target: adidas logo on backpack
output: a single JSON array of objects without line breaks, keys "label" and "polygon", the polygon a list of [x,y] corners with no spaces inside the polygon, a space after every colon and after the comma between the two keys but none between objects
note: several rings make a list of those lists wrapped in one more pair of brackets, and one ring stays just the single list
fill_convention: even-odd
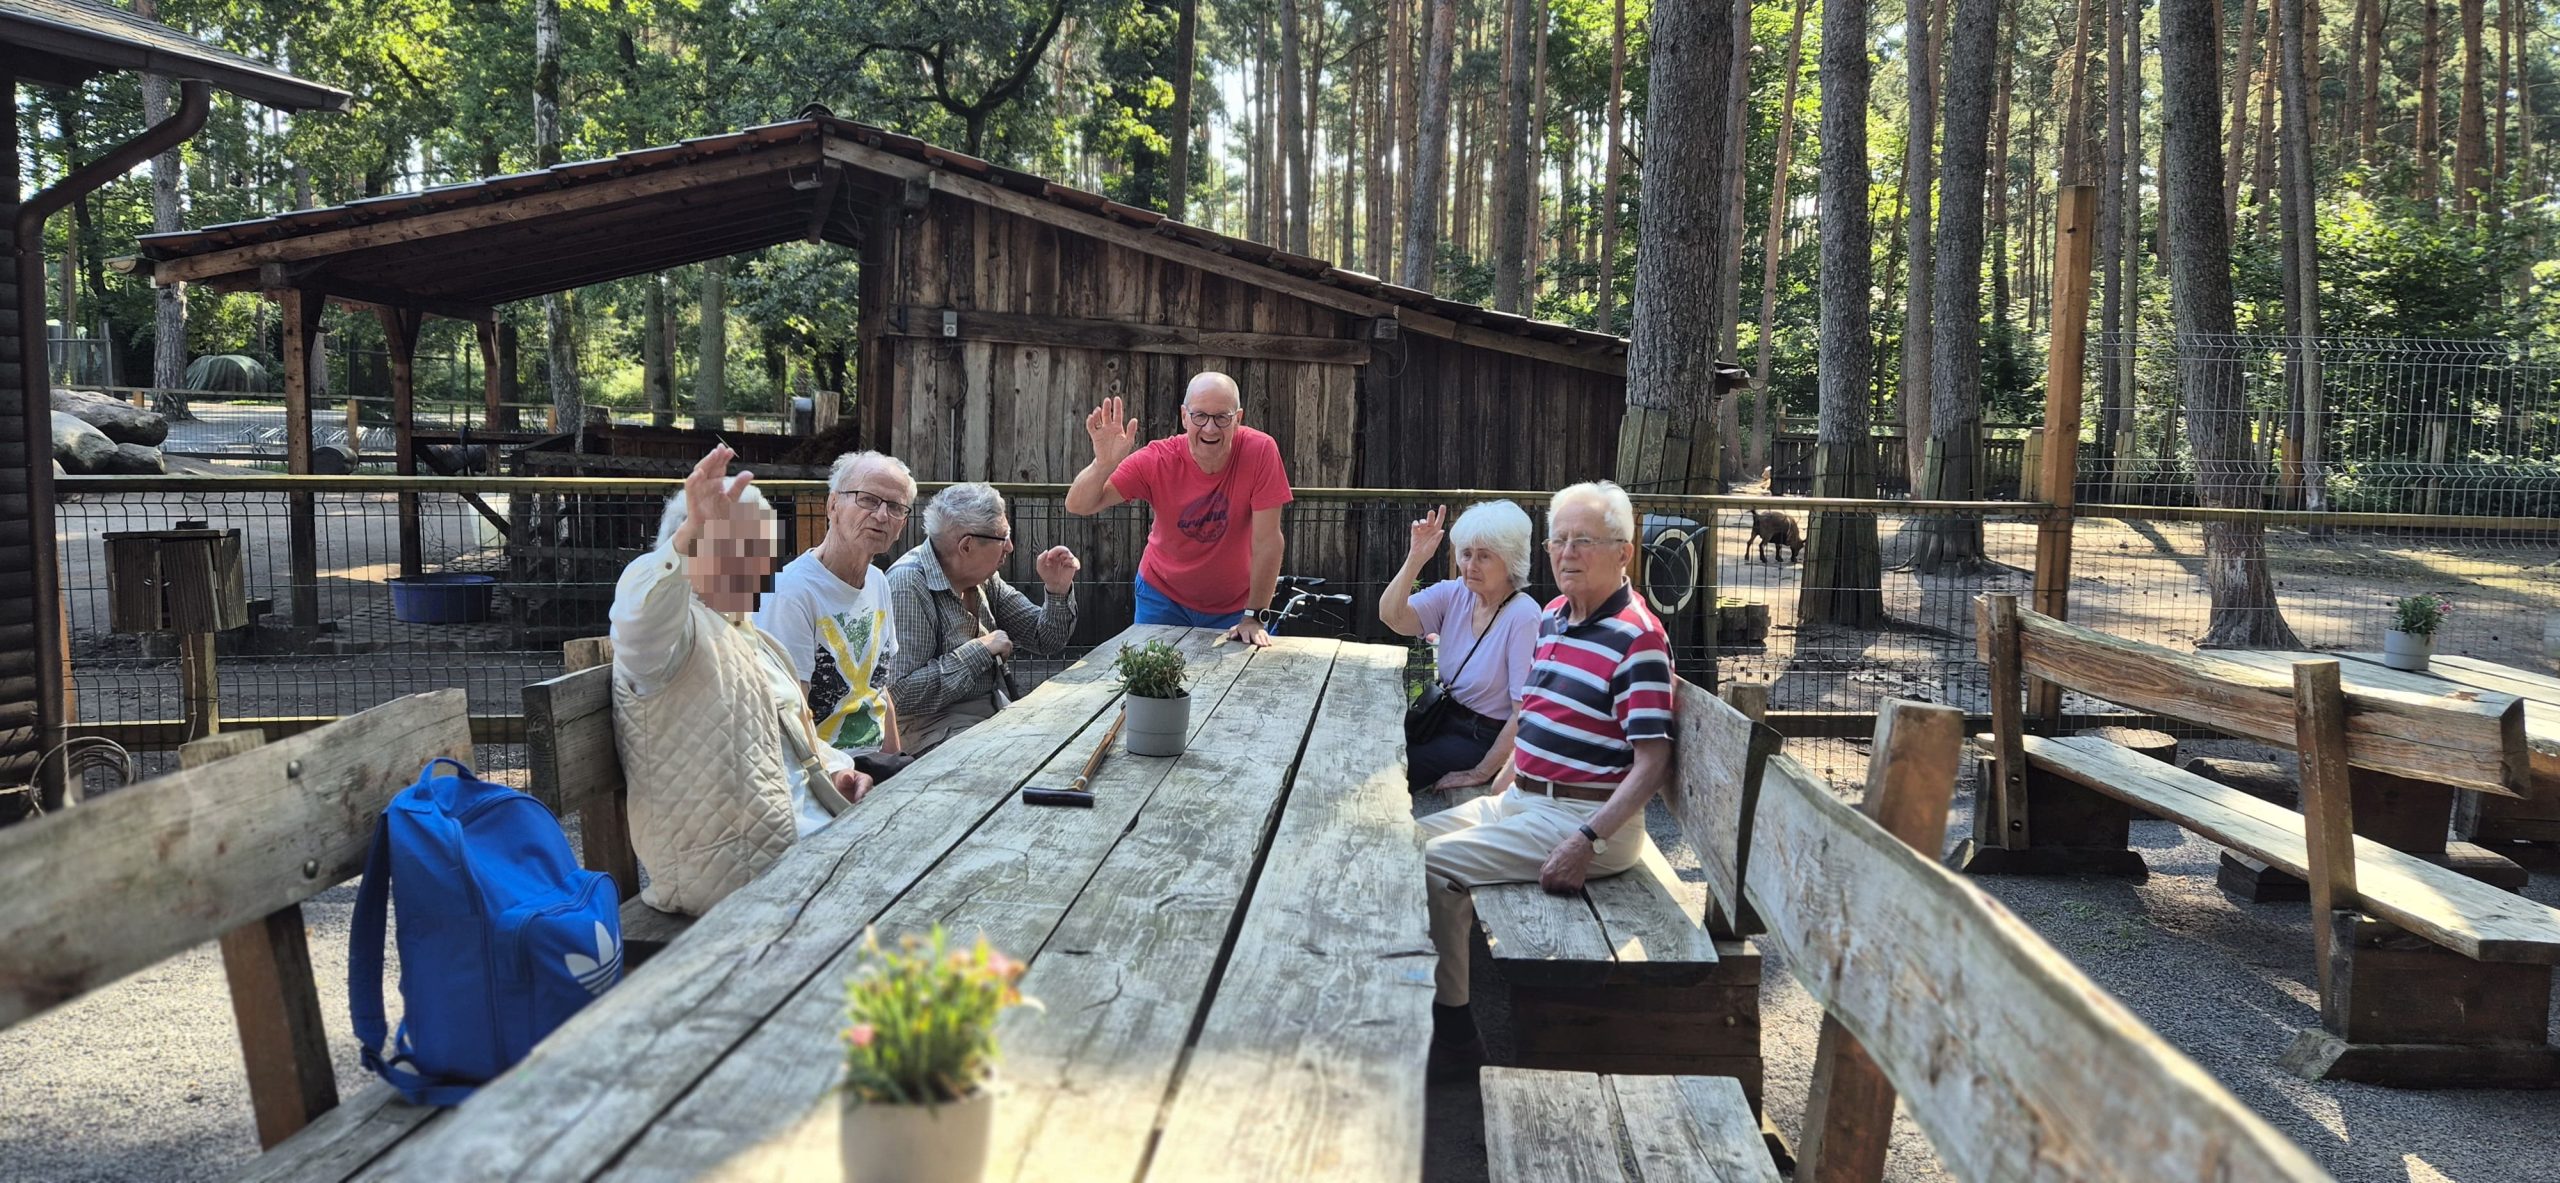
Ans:
[{"label": "adidas logo on backpack", "polygon": [[[458,761],[439,758],[390,802],[378,823],[356,902],[349,967],[351,1018],[364,1063],[414,1103],[453,1106],[525,1056],[534,1044],[617,981],[623,964],[617,894],[609,876],[580,868],[555,817],[533,797],[480,779]],[[396,903],[404,1017],[387,1050],[382,977],[387,904]]]}]

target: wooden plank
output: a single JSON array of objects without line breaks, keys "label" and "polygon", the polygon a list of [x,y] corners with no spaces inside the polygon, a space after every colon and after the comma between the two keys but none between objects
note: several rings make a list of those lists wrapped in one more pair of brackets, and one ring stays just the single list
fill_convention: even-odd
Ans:
[{"label": "wooden plank", "polygon": [[638,861],[630,842],[627,794],[614,728],[611,665],[592,666],[523,687],[528,792],[559,815],[580,814],[584,865],[613,875],[622,898],[634,898],[640,890]]},{"label": "wooden plank", "polygon": [[1704,689],[1684,679],[1677,682],[1675,776],[1665,791],[1665,802],[1683,836],[1698,850],[1706,882],[1718,903],[1730,911],[1742,902],[1742,887],[1750,849],[1751,796],[1756,790],[1756,770],[1778,746],[1775,734]]},{"label": "wooden plank", "polygon": [[155,780],[148,791],[121,794],[0,830],[0,1029],[324,890],[359,871],[380,810],[434,756],[471,757],[463,691],[452,689],[404,697],[314,732]]},{"label": "wooden plank", "polygon": [[[1285,785],[1288,754],[1302,741],[1338,642],[1298,639],[1256,653],[1231,645],[1195,667],[1193,745],[1172,761],[1115,754],[1096,775],[1096,805],[1089,813],[1013,805],[995,812],[873,922],[883,942],[939,924],[959,938],[981,937],[1038,968],[1054,958],[1063,963],[1024,989],[1061,1014],[1025,1013],[1001,1027],[1030,1041],[1032,1060],[1009,1043],[992,1178],[1127,1178],[1136,1170],[1195,1012],[1208,992],[1217,950],[1240,904],[1244,883]],[[842,983],[860,964],[851,949],[769,1017],[637,1142],[606,1178],[712,1175],[722,1179],[803,1178],[833,1165],[838,1111],[828,1087],[841,1072]],[[1089,927],[1062,945],[1058,926],[1085,893],[1116,888],[1144,894],[1122,901],[1107,953],[1094,951],[1102,935]],[[1062,785],[1073,778],[1113,719],[1107,713],[1081,729],[1029,782]],[[1054,1054],[1060,1094],[1044,1096],[1039,1050]],[[1057,1043],[1046,1023],[1091,1023],[1082,1036]],[[1116,1104],[1085,1104],[1076,1094],[1096,1088]]]},{"label": "wooden plank", "polygon": [[1759,1122],[1740,1084],[1730,1077],[1621,1075],[1604,1078],[1604,1084],[1614,1096],[1642,1183],[1780,1183]]},{"label": "wooden plank", "polygon": [[1586,1073],[1544,1072],[1489,1066],[1481,1071],[1488,1167],[1493,1183],[1623,1183],[1626,1177],[1622,1170],[1611,1096],[1600,1077]]},{"label": "wooden plank", "polygon": [[[984,311],[957,311],[957,336],[965,340],[1180,356],[1219,354],[1241,357],[1350,366],[1367,364],[1371,350],[1369,342],[1342,338],[1265,333],[1205,331],[1189,326],[1117,320],[1059,318]],[[943,309],[924,306],[906,306],[883,327],[889,335],[939,339],[943,336]]]},{"label": "wooden plank", "polygon": [[2307,1157],[2093,983],[2005,908],[1833,797],[1827,783],[1784,756],[1770,762],[1757,813],[1750,887],[1775,944],[1806,989],[1882,1065],[1951,1174],[1964,1179],[2327,1179]]},{"label": "wooden plank", "polygon": [[1656,844],[1647,841],[1639,863],[1624,873],[1587,882],[1585,892],[1613,964],[1609,982],[1687,982],[1707,976],[1718,959],[1714,940],[1705,927],[1702,892],[1682,882]]},{"label": "wooden plank", "polygon": [[[310,957],[307,932],[298,903],[220,935],[229,998],[240,1042],[261,1149],[274,1147],[339,1103]],[[197,769],[262,745],[265,737],[255,732],[233,732],[191,742],[179,750],[181,769]]]},{"label": "wooden plank", "polygon": [[[2366,910],[2456,952],[2481,960],[2560,964],[2560,911],[2458,874],[2359,835],[2356,839],[2357,899]],[[2309,863],[2301,814],[2206,780],[2099,739],[2028,737],[2028,758],[2038,767],[2168,817],[2216,843],[2239,850],[2295,877],[2307,877]]]},{"label": "wooden plank", "polygon": [[[403,1144],[380,1168],[384,1174],[444,1179],[453,1163],[472,1163],[478,1173],[507,1177],[583,1177],[615,1158],[762,1022],[856,943],[862,925],[936,864],[957,842],[1013,796],[1014,789],[1118,698],[1107,667],[1113,645],[1057,674],[1007,712],[1011,727],[975,727],[903,770],[893,786],[794,846],[783,858],[536,1048],[525,1064],[480,1091],[468,1115]],[[1142,625],[1121,635],[1127,639],[1168,638],[1197,655],[1214,632]]]},{"label": "wooden plank", "polygon": [[[2035,612],[2021,611],[2021,659],[2026,672],[2137,711],[2153,712],[2262,742],[2287,746],[2293,739],[2290,669],[2292,662],[2322,656],[2233,650],[2186,654],[2073,626]],[[2360,668],[2348,688],[2349,756],[2354,766],[2501,795],[2520,796],[2530,782],[2521,701],[2487,692],[2416,692],[2365,680]]]},{"label": "wooden plank", "polygon": [[[2560,705],[2560,678],[2467,656],[2438,654],[2430,658],[2428,674],[2472,686],[2514,694],[2532,701]],[[2353,652],[2338,655],[2375,665],[2382,664],[2381,653]]]},{"label": "wooden plank", "polygon": [[2030,848],[2032,831],[2022,742],[2025,728],[2018,608],[2014,594],[1977,596],[1977,642],[1989,674],[1989,695],[1999,783],[1989,797],[1989,807],[1976,810],[1975,831],[1977,840],[1985,845],[2021,850]]},{"label": "wooden plank", "polygon": [[1400,746],[1375,740],[1392,732],[1404,708],[1402,646],[1343,644],[1291,783],[1290,794],[1208,1014],[1188,1056],[1147,1177],[1169,1183],[1206,1178],[1249,1180],[1413,1180],[1422,1172],[1424,1096],[1433,962],[1421,860]]},{"label": "wooden plank", "polygon": [[[1881,706],[1874,735],[1861,812],[1893,839],[1933,860],[1940,852],[1962,744],[1962,713],[1956,709],[1890,698]],[[1896,1095],[1889,1075],[1870,1055],[1841,1017],[1826,1010],[1817,1039],[1817,1056],[1807,1102],[1802,1157],[1807,1177],[1820,1183],[1870,1183],[1881,1178],[1889,1146]]]},{"label": "wooden plank", "polygon": [[1486,935],[1488,952],[1502,964],[1504,975],[1523,980],[1556,984],[1579,982],[1596,985],[1607,978],[1606,968],[1614,961],[1611,942],[1585,892],[1551,896],[1536,882],[1481,885],[1472,891],[1479,925]]},{"label": "wooden plank", "polygon": [[1611,377],[1624,378],[1626,358],[1623,346],[1580,347],[1476,327],[1408,308],[1398,307],[1393,314],[1399,324],[1410,330],[1459,343],[1530,359],[1550,362]]},{"label": "wooden plank", "polygon": [[[2337,909],[2351,908],[2357,896],[2351,778],[2344,735],[2346,709],[2337,661],[2303,662],[2293,667],[2297,723],[2296,749],[2301,760],[2300,790],[2306,840],[2306,874],[2314,937],[2315,965],[2323,998],[2333,994],[2332,960],[2341,923]],[[2343,924],[2350,927],[2355,919],[2350,911]]]},{"label": "wooden plank", "polygon": [[302,1183],[349,1178],[416,1131],[448,1112],[437,1107],[407,1104],[389,1085],[375,1080],[345,1102],[323,1114],[289,1140],[247,1161],[229,1177],[231,1183]]}]

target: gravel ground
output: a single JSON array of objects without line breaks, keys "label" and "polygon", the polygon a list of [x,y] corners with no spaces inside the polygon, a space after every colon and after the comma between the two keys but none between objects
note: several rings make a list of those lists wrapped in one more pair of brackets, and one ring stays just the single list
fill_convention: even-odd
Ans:
[{"label": "gravel ground", "polygon": [[[2132,831],[2154,872],[2144,885],[2094,877],[1978,880],[2082,969],[2343,1181],[2490,1183],[2560,1180],[2560,1095],[2509,1091],[2414,1092],[2299,1081],[2276,1070],[2275,1060],[2299,1031],[2317,1025],[2304,904],[2236,904],[2214,886],[2217,849],[2162,822],[2137,822]],[[217,951],[210,943],[0,1034],[0,1181],[54,1182],[192,1180],[216,1176],[254,1156],[257,1146]],[[1762,1000],[1768,1106],[1791,1141],[1799,1136],[1820,1014],[1773,954]],[[343,1093],[368,1083],[345,1036],[345,966],[353,885],[325,891],[304,906]],[[1471,1084],[1431,1089],[1427,1125],[1430,1183],[1464,1183],[1485,1178],[1481,1102]],[[1943,1177],[1927,1144],[1905,1115],[1897,1118],[1889,1179],[1924,1180]],[[2536,857],[2528,896],[2560,907],[2560,855]],[[1657,808],[1652,829],[1683,873],[1694,879],[1694,862]],[[1507,1040],[1498,1006],[1482,1004],[1498,1058]],[[1960,794],[1950,834],[1969,833],[1969,802]],[[1426,797],[1417,812],[1447,804]],[[1488,982],[1478,998],[1499,998]]]}]

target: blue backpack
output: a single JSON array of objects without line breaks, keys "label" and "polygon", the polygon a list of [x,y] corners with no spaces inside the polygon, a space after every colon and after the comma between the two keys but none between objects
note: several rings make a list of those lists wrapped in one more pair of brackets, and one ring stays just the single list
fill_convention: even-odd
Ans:
[{"label": "blue backpack", "polygon": [[[518,1061],[540,1040],[617,980],[622,964],[617,894],[609,875],[580,868],[554,815],[532,796],[480,780],[460,762],[439,757],[388,804],[377,825],[355,905],[349,963],[350,1010],[363,1062],[413,1103],[454,1106]],[[405,1012],[388,1060],[382,986],[386,899],[397,894],[401,991]],[[436,765],[452,765],[453,774],[439,775]]]}]

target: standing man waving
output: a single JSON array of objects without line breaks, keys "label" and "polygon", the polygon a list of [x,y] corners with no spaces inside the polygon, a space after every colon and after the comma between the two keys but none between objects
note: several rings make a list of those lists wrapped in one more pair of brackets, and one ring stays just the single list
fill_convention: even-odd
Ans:
[{"label": "standing man waving", "polygon": [[1241,422],[1240,395],[1234,380],[1222,373],[1204,372],[1191,379],[1183,403],[1183,433],[1139,446],[1139,425],[1118,397],[1107,398],[1086,420],[1095,459],[1077,475],[1064,500],[1069,513],[1090,516],[1129,501],[1147,501],[1155,512],[1136,583],[1136,623],[1224,628],[1227,637],[1266,647],[1270,642],[1260,618],[1272,603],[1285,545],[1280,510],[1293,495],[1275,440]]}]

